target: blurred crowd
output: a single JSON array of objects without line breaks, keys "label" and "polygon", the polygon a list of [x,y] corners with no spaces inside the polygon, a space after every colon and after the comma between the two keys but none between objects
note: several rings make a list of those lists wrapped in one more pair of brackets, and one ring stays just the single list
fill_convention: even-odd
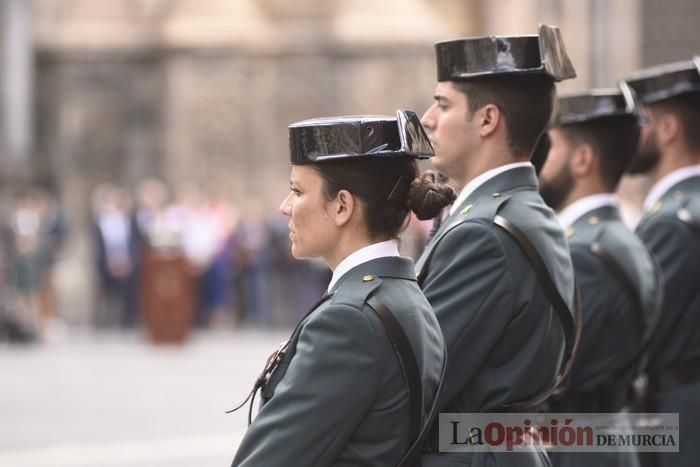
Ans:
[{"label": "blurred crowd", "polygon": [[[299,261],[291,256],[287,218],[276,209],[267,209],[259,200],[249,199],[238,205],[209,187],[187,182],[171,190],[161,179],[144,179],[133,192],[113,183],[104,183],[94,189],[91,200],[90,237],[92,270],[86,271],[86,277],[93,287],[90,325],[97,329],[131,329],[144,327],[145,308],[172,307],[184,309],[192,328],[233,328],[238,326],[287,327],[294,325],[322,293],[330,280],[331,272],[320,260]],[[2,241],[0,245],[0,320],[0,338],[26,339],[47,334],[61,322],[58,318],[54,265],[69,233],[67,218],[56,198],[43,189],[31,188],[17,193],[3,209]],[[412,219],[402,237],[403,254],[415,257],[420,254],[431,225]],[[173,289],[175,301],[159,300],[163,293],[163,279],[173,275],[186,278]]]},{"label": "blurred crowd", "polygon": [[298,318],[299,311],[315,300],[329,272],[315,263],[298,262],[291,257],[288,246],[287,221],[279,215],[267,213],[259,202],[247,202],[245,207],[236,206],[225,197],[192,183],[185,183],[172,192],[161,180],[148,179],[140,183],[134,197],[124,188],[111,184],[102,184],[94,191],[92,233],[97,281],[95,311],[95,324],[99,327],[136,327],[139,323],[143,304],[156,293],[160,277],[166,274],[183,274],[190,279],[190,287],[180,287],[176,302],[191,307],[193,325],[200,327],[223,327],[235,324],[266,326],[286,325]]}]

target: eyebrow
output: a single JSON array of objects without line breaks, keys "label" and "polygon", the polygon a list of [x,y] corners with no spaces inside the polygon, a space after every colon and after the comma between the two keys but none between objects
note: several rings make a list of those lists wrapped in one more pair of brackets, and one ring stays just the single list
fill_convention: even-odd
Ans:
[{"label": "eyebrow", "polygon": [[434,100],[438,102],[447,103],[451,102],[449,100],[446,96],[436,94],[435,96],[434,94]]}]

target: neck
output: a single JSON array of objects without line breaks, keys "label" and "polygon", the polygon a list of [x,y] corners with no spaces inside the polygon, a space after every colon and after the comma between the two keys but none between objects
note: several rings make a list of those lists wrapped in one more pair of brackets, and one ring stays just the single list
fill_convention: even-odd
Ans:
[{"label": "neck", "polygon": [[679,169],[690,166],[695,165],[700,163],[700,153],[693,153],[689,151],[681,150],[668,151],[668,152],[660,157],[660,161],[650,174],[654,182],[657,182],[667,175]]},{"label": "neck", "polygon": [[470,163],[465,165],[463,173],[455,182],[459,184],[458,189],[459,191],[469,182],[480,175],[493,169],[512,163],[519,162],[508,150],[488,150],[481,153],[472,158],[466,158]]},{"label": "neck", "polygon": [[560,212],[573,203],[583,198],[594,195],[601,194],[610,194],[611,192],[600,180],[596,179],[591,181],[575,183],[573,188],[562,204],[558,212]]},{"label": "neck", "polygon": [[339,241],[331,252],[322,257],[333,272],[343,260],[360,249],[382,240],[371,239],[366,235],[346,235]]}]

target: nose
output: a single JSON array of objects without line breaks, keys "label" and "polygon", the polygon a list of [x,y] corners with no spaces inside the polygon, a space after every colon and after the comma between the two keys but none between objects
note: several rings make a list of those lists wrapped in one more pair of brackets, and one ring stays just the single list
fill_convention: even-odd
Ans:
[{"label": "nose", "polygon": [[435,103],[433,103],[425,112],[421,118],[421,123],[425,129],[430,131],[434,130],[435,126],[435,120],[434,113]]},{"label": "nose", "polygon": [[280,212],[284,215],[287,216],[291,216],[291,197],[292,193],[290,192],[283,200],[279,207]]}]

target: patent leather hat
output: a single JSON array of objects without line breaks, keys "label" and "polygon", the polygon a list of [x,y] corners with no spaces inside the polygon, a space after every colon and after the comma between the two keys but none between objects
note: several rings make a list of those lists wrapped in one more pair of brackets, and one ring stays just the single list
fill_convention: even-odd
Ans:
[{"label": "patent leather hat", "polygon": [[309,164],[340,159],[378,157],[409,157],[417,159],[426,159],[434,155],[434,151],[417,115],[411,111],[398,110],[395,116],[351,116],[322,118],[300,121],[289,126],[290,159],[292,164]]},{"label": "patent leather hat", "polygon": [[685,94],[700,92],[700,56],[695,56],[693,60],[666,64],[639,71],[624,80],[635,92],[642,104],[650,104]]},{"label": "patent leather hat", "polygon": [[640,106],[635,98],[634,93],[624,87],[626,83],[621,83],[621,88],[599,89],[594,89],[583,92],[564,94],[557,98],[556,109],[553,126],[558,126],[574,124],[605,118],[618,117],[627,117],[637,119],[641,124],[643,120],[640,110]]},{"label": "patent leather hat", "polygon": [[487,36],[463,38],[435,43],[438,81],[457,81],[480,77],[503,75],[546,75],[557,81],[574,78],[576,73],[565,49],[559,28],[540,24],[538,35],[498,36]]}]

